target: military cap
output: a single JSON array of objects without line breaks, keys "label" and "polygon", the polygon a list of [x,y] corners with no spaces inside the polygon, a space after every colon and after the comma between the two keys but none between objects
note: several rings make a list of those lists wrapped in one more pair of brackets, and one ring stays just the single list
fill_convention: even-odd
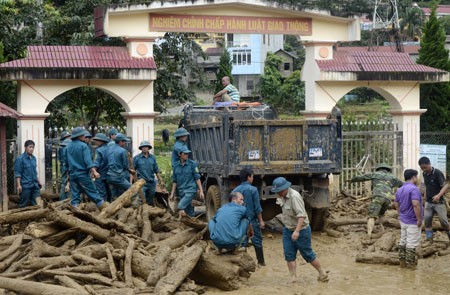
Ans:
[{"label": "military cap", "polygon": [[81,127],[75,127],[72,132],[71,138],[74,139],[79,137],[85,135],[85,129]]},{"label": "military cap", "polygon": [[101,141],[105,142],[109,142],[110,141],[105,134],[101,133],[97,133],[95,137],[93,137],[93,140]]},{"label": "military cap", "polygon": [[68,145],[70,143],[71,143],[72,140],[69,138],[64,139],[61,143],[60,141],[60,146],[64,147]]},{"label": "military cap", "polygon": [[381,170],[386,170],[391,171],[392,169],[392,167],[385,163],[381,163],[377,165],[375,169],[376,171]]},{"label": "military cap", "polygon": [[88,138],[92,138],[92,136],[90,132],[86,130],[85,133],[85,137]]},{"label": "military cap", "polygon": [[152,147],[149,141],[144,140],[144,141],[141,142],[138,148],[141,150],[143,146],[144,147],[149,147],[149,149],[152,149]]},{"label": "military cap", "polygon": [[176,138],[184,136],[188,136],[191,134],[184,128],[179,128],[175,131],[174,136]]},{"label": "military cap", "polygon": [[65,131],[62,132],[60,136],[60,141],[62,141],[67,138],[71,136],[71,133],[65,130]]},{"label": "military cap", "polygon": [[112,129],[109,129],[108,134],[108,136],[115,135],[119,134],[118,133],[118,130],[114,128],[110,128]]},{"label": "military cap", "polygon": [[114,138],[115,142],[125,141],[128,142],[130,141],[125,135],[121,133],[117,133],[117,135],[115,139]]}]

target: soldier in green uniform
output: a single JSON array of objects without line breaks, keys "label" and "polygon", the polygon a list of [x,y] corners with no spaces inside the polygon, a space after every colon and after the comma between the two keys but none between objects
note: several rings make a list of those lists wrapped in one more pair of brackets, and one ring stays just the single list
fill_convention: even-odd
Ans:
[{"label": "soldier in green uniform", "polygon": [[393,188],[402,186],[403,182],[391,174],[391,167],[384,163],[380,163],[376,168],[374,173],[365,174],[353,177],[349,182],[357,182],[372,181],[372,191],[371,202],[369,206],[369,217],[367,225],[369,238],[371,236],[375,223],[375,218],[378,217],[382,229],[384,230],[382,223],[384,214],[389,207],[393,198]]}]

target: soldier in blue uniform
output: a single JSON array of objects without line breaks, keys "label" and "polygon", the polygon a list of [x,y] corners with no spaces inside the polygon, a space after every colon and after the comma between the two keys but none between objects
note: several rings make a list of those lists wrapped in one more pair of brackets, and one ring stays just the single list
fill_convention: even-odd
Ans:
[{"label": "soldier in blue uniform", "polygon": [[172,163],[172,170],[174,170],[175,164],[179,160],[179,156],[178,151],[183,150],[181,149],[187,148],[187,144],[186,143],[190,134],[185,128],[179,128],[175,131],[174,136],[176,139],[176,141],[173,147],[171,165]]},{"label": "soldier in blue uniform", "polygon": [[124,134],[118,133],[115,138],[115,142],[116,144],[109,146],[107,161],[108,161],[107,181],[110,187],[112,197],[112,201],[113,201],[127,190],[131,186],[130,181],[130,170],[127,151],[124,147],[126,142],[129,142],[129,140]]},{"label": "soldier in blue uniform", "polygon": [[210,220],[208,226],[211,239],[219,251],[226,250],[235,250],[240,248],[246,246],[248,238],[253,237],[253,231],[252,226],[248,219],[246,207],[244,205],[244,198],[242,194],[238,192],[231,192],[229,200],[230,202],[219,209],[213,219]]},{"label": "soldier in blue uniform", "polygon": [[194,216],[194,209],[191,204],[198,190],[200,199],[203,200],[204,196],[203,190],[200,179],[200,175],[195,161],[189,159],[189,155],[191,151],[185,148],[178,152],[180,160],[175,163],[173,175],[173,183],[170,198],[173,202],[176,189],[180,198],[180,201],[178,205],[180,216],[186,216],[184,215]]},{"label": "soldier in blue uniform", "polygon": [[66,188],[68,175],[68,168],[66,165],[65,147],[67,146],[67,142],[66,139],[69,140],[71,135],[68,131],[64,131],[61,133],[60,140],[60,146],[58,150],[58,157],[60,165],[61,186],[60,187],[60,200],[64,200],[68,198],[68,192],[66,192]]},{"label": "soldier in blue uniform", "polygon": [[252,186],[253,180],[253,170],[249,168],[244,168],[246,169],[241,170],[240,175],[241,184],[232,191],[241,193],[244,197],[244,203],[247,210],[247,215],[248,219],[252,225],[254,233],[252,240],[251,238],[255,250],[258,263],[261,266],[265,266],[264,253],[263,255],[262,234],[261,229],[263,229],[265,225],[262,216],[262,209],[260,204],[260,200],[258,191],[256,187]]},{"label": "soldier in blue uniform", "polygon": [[97,171],[91,157],[91,154],[89,148],[84,141],[85,131],[82,127],[75,127],[71,136],[72,142],[66,147],[67,151],[67,164],[69,169],[70,189],[72,196],[71,205],[77,208],[81,202],[81,193],[85,193],[91,201],[95,203],[100,210],[104,209],[108,204],[99,195],[91,176],[97,179],[101,176]]},{"label": "soldier in blue uniform", "polygon": [[115,144],[115,139],[118,133],[117,129],[113,128],[112,128],[108,131],[108,135],[110,139],[110,143],[109,141],[108,146],[116,145]]},{"label": "soldier in blue uniform", "polygon": [[155,156],[149,153],[149,152],[152,147],[149,142],[144,140],[140,143],[139,148],[142,152],[133,158],[133,166],[137,173],[138,179],[145,179],[146,183],[143,187],[142,190],[145,196],[147,204],[154,205],[154,197],[156,192],[156,188],[155,175],[157,176],[158,180],[162,187],[164,187],[164,183],[161,177],[161,174],[157,164]]},{"label": "soldier in blue uniform", "polygon": [[25,151],[15,160],[14,169],[14,173],[16,181],[16,186],[20,196],[19,207],[21,208],[29,206],[29,204],[34,205],[44,206],[40,195],[40,191],[41,185],[38,179],[37,170],[37,164],[35,156],[33,154],[35,143],[31,140],[27,140],[24,145]]},{"label": "soldier in blue uniform", "polygon": [[97,133],[93,139],[95,142],[97,147],[95,153],[95,157],[94,164],[100,174],[100,178],[96,180],[95,184],[100,196],[105,200],[111,201],[111,193],[108,185],[106,179],[108,168],[108,151],[109,149],[107,145],[109,141],[105,134],[101,133]]}]

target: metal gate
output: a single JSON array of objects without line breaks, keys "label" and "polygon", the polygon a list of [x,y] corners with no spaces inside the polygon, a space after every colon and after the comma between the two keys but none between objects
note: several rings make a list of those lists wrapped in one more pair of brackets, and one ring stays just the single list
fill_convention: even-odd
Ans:
[{"label": "metal gate", "polygon": [[343,190],[353,195],[366,195],[370,190],[370,182],[354,183],[347,183],[352,177],[360,174],[372,172],[376,165],[380,163],[387,163],[393,167],[393,174],[402,179],[401,175],[403,171],[402,165],[403,161],[402,146],[403,142],[402,131],[398,131],[398,124],[393,122],[385,121],[372,122],[370,121],[363,122],[343,122],[343,150],[342,172],[340,176],[340,190]]}]

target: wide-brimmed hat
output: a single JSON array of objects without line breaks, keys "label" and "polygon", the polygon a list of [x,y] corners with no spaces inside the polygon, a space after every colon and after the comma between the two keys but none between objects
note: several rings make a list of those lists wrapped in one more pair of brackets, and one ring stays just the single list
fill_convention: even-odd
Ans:
[{"label": "wide-brimmed hat", "polygon": [[375,169],[376,171],[381,170],[385,170],[392,171],[392,167],[385,163],[381,163],[377,165]]},{"label": "wide-brimmed hat", "polygon": [[177,154],[179,155],[181,153],[187,154],[193,152],[186,147],[182,147],[178,149],[177,150]]},{"label": "wide-brimmed hat", "polygon": [[112,129],[109,129],[108,134],[108,136],[115,135],[119,134],[118,133],[118,130],[114,128],[110,128]]},{"label": "wide-brimmed hat", "polygon": [[115,140],[114,138],[115,142],[125,141],[128,142],[130,141],[125,135],[121,133],[117,133]]},{"label": "wide-brimmed hat", "polygon": [[84,128],[80,127],[75,127],[72,131],[72,133],[71,138],[74,139],[79,137],[85,135],[85,131],[86,132]]},{"label": "wide-brimmed hat", "polygon": [[284,177],[278,177],[273,181],[272,186],[271,192],[273,193],[277,193],[283,191],[287,189],[291,186],[291,182],[287,181]]},{"label": "wide-brimmed hat", "polygon": [[106,142],[106,143],[110,141],[105,134],[101,133],[97,133],[95,137],[93,137],[93,140],[101,141]]},{"label": "wide-brimmed hat", "polygon": [[174,136],[176,138],[183,136],[188,136],[191,134],[184,128],[179,128],[175,131]]},{"label": "wide-brimmed hat", "polygon": [[144,140],[144,141],[141,142],[138,148],[141,150],[143,147],[149,147],[149,149],[152,149],[152,147],[149,141]]},{"label": "wide-brimmed hat", "polygon": [[64,140],[60,142],[60,146],[64,147],[68,145],[70,143],[71,143],[72,140],[69,138],[68,138],[64,139]]},{"label": "wide-brimmed hat", "polygon": [[65,131],[62,132],[60,136],[60,141],[62,141],[68,137],[72,136],[71,135],[71,133],[65,130]]},{"label": "wide-brimmed hat", "polygon": [[85,137],[88,138],[92,138],[92,136],[90,132],[86,130],[85,133]]}]

